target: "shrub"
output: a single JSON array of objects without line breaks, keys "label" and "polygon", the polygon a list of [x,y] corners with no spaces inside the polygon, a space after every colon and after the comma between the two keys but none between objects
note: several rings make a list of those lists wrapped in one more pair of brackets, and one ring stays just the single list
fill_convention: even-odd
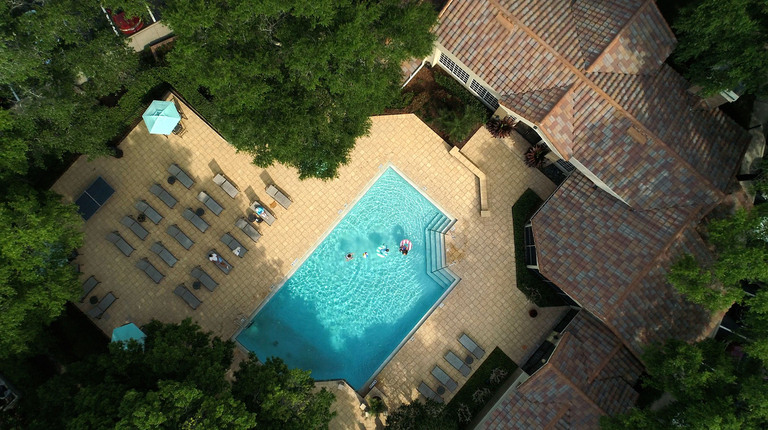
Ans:
[{"label": "shrub", "polygon": [[510,115],[504,118],[500,118],[499,116],[493,116],[485,125],[486,128],[494,138],[505,138],[509,136],[514,129],[515,121]]},{"label": "shrub", "polygon": [[473,107],[465,104],[463,112],[450,109],[440,109],[438,118],[436,119],[439,125],[449,136],[452,143],[462,142],[468,138],[473,131],[475,131],[476,126],[484,121],[483,112],[479,112]]},{"label": "shrub", "polygon": [[530,167],[539,168],[543,166],[546,159],[546,156],[549,150],[546,146],[541,144],[536,144],[538,145],[534,145],[527,150],[525,154],[525,161],[526,165]]}]

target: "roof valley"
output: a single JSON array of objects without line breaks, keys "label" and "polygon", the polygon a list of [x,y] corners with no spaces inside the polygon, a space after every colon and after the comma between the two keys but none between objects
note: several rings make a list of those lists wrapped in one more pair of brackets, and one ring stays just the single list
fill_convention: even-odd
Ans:
[{"label": "roof valley", "polygon": [[[725,196],[720,189],[708,178],[703,175],[661,138],[654,133],[606,92],[583,72],[569,62],[547,42],[534,31],[504,9],[497,0],[489,0],[490,4],[495,8],[498,14],[495,18],[501,22],[508,21],[511,28],[518,28],[530,36],[580,80],[622,114],[648,138],[660,144],[680,163],[687,167],[690,172],[717,194],[717,198],[721,199]],[[564,148],[552,141],[567,161],[571,154],[570,148]],[[633,19],[640,16],[640,12],[650,4],[651,0],[647,0],[633,15]],[[610,44],[634,21],[631,19],[626,22],[624,27],[616,34]],[[563,95],[556,105],[562,101]],[[545,134],[548,133],[542,129]]]}]

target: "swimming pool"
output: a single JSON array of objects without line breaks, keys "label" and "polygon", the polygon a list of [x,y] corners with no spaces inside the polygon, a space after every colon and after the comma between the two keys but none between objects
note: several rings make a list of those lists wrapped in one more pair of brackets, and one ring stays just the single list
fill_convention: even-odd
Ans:
[{"label": "swimming pool", "polygon": [[[344,379],[355,389],[361,389],[445,292],[445,287],[426,274],[425,230],[435,218],[449,218],[391,167],[386,169],[297,270],[255,315],[250,324],[236,337],[239,343],[263,360],[271,356],[281,357],[289,366],[310,370],[315,380]],[[409,239],[414,245],[406,257],[397,249],[402,239]],[[377,248],[385,243],[391,251],[383,258],[377,255]],[[346,261],[347,253],[353,253],[353,260]]]}]

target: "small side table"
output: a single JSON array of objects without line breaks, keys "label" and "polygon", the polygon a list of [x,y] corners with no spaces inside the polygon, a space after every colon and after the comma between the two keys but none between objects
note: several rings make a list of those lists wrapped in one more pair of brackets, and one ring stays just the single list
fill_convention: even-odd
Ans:
[{"label": "small side table", "polygon": [[202,284],[200,281],[194,281],[192,285],[193,289],[198,290],[201,288]]},{"label": "small side table", "polygon": [[440,385],[439,384],[436,391],[438,395],[442,395],[446,392],[446,388],[444,386]]},{"label": "small side table", "polygon": [[169,176],[167,179],[168,184],[173,185],[176,181],[177,180],[175,176]]},{"label": "small side table", "polygon": [[90,305],[91,304],[96,304],[98,301],[98,297],[95,295],[94,295],[89,298]]},{"label": "small side table", "polygon": [[203,208],[197,208],[195,212],[195,214],[199,216],[203,216],[205,212]]},{"label": "small side table", "polygon": [[465,363],[468,365],[471,365],[474,361],[474,359],[471,354],[468,354],[465,359]]}]

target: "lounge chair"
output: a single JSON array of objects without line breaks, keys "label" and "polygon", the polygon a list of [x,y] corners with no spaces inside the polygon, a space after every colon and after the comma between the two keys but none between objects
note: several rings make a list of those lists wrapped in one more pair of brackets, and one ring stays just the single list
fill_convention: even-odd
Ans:
[{"label": "lounge chair", "polygon": [[437,364],[432,371],[432,375],[440,382],[450,391],[454,391],[458,385],[455,380],[454,380]]},{"label": "lounge chair", "polygon": [[121,237],[119,233],[115,231],[108,234],[107,236],[107,240],[114,244],[126,257],[130,256],[135,249],[130,245]]},{"label": "lounge chair", "polygon": [[136,236],[142,240],[146,238],[149,233],[145,228],[130,216],[124,216],[121,221],[121,225],[122,224],[130,229]]},{"label": "lounge chair", "polygon": [[233,237],[232,237],[230,233],[226,233],[221,237],[221,241],[231,249],[236,256],[243,258],[244,255],[248,250]]},{"label": "lounge chair", "polygon": [[155,184],[150,187],[150,192],[155,195],[166,204],[169,208],[173,209],[177,203],[177,200],[160,185],[159,184]]},{"label": "lounge chair", "polygon": [[168,227],[166,231],[169,235],[176,239],[178,243],[186,249],[189,250],[194,243],[176,224],[175,224]]},{"label": "lounge chair", "polygon": [[160,242],[156,242],[151,246],[150,250],[158,255],[169,267],[173,267],[178,261],[178,259]]},{"label": "lounge chair", "polygon": [[[249,207],[252,211],[256,213],[256,215],[265,221],[268,225],[272,225],[275,220],[274,216],[260,201],[256,200]],[[260,206],[263,210],[260,214],[258,210],[257,210]]]},{"label": "lounge chair", "polygon": [[447,362],[448,362],[464,376],[468,376],[470,372],[470,368],[463,362],[461,358],[449,350],[444,357]]},{"label": "lounge chair", "polygon": [[481,348],[467,335],[464,332],[459,339],[459,342],[471,353],[477,358],[479,359],[483,357],[486,352]]},{"label": "lounge chair", "polygon": [[197,228],[203,233],[209,228],[209,224],[207,223],[194,212],[188,208],[183,213],[183,217],[189,221]]},{"label": "lounge chair", "polygon": [[254,242],[258,242],[261,236],[261,235],[256,228],[243,218],[239,218],[235,223],[235,226],[239,228]]},{"label": "lounge chair", "polygon": [[217,216],[223,211],[223,207],[205,192],[201,191],[196,198],[200,201],[213,213]]},{"label": "lounge chair", "polygon": [[239,191],[228,179],[221,174],[216,174],[213,180],[216,184],[220,186],[230,197],[234,198],[238,195]]},{"label": "lounge chair", "polygon": [[266,193],[270,196],[282,206],[286,209],[288,209],[292,202],[289,198],[273,185],[266,186]]},{"label": "lounge chair", "polygon": [[82,294],[80,298],[80,302],[83,302],[85,299],[94,289],[100,282],[94,276],[90,276],[82,285]]},{"label": "lounge chair", "polygon": [[179,285],[174,289],[174,294],[180,297],[195,311],[202,302],[184,285]]},{"label": "lounge chair", "polygon": [[160,272],[145,258],[140,260],[136,263],[136,267],[145,272],[154,282],[158,284],[164,279],[164,275]]},{"label": "lounge chair", "polygon": [[435,401],[439,403],[444,403],[444,399],[439,395],[432,390],[427,384],[422,381],[418,388],[419,393],[423,395],[427,399]]},{"label": "lounge chair", "polygon": [[232,265],[222,257],[222,256],[216,249],[211,249],[206,256],[206,257],[213,253],[219,256],[221,262],[210,261],[211,263],[224,273],[228,275],[232,268]]},{"label": "lounge chair", "polygon": [[210,276],[199,266],[192,269],[191,274],[195,279],[199,280],[202,284],[207,289],[212,292],[215,290],[218,285],[218,283],[213,280],[211,276]]},{"label": "lounge chair", "polygon": [[163,218],[149,203],[144,200],[140,200],[135,204],[135,208],[137,209],[156,225],[160,222]]},{"label": "lounge chair", "polygon": [[180,168],[177,164],[171,164],[167,170],[172,175],[183,185],[189,190],[194,184],[194,180],[188,176],[186,172]]},{"label": "lounge chair", "polygon": [[91,317],[96,319],[100,319],[103,315],[106,310],[113,304],[116,298],[111,291],[100,300],[98,304],[88,311],[87,310],[87,314]]}]

